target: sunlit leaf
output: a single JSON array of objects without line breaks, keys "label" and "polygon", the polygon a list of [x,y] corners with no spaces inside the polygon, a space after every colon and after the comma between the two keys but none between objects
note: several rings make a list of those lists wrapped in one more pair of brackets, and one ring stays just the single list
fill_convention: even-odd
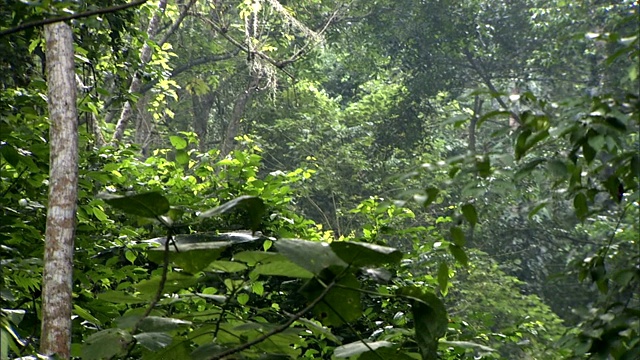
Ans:
[{"label": "sunlit leaf", "polygon": [[185,139],[180,136],[170,136],[169,138],[172,145],[177,150],[181,150],[186,148],[188,143],[187,142]]},{"label": "sunlit leaf", "polygon": [[391,342],[385,341],[377,341],[373,342],[369,341],[366,341],[366,345],[363,341],[357,341],[352,343],[337,347],[335,349],[333,354],[335,358],[346,358],[359,355],[363,353],[385,347],[391,347],[395,345]]}]

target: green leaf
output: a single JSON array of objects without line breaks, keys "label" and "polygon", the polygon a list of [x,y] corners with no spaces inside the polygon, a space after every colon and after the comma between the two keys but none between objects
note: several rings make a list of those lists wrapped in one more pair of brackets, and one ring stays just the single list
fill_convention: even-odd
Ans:
[{"label": "green leaf", "polygon": [[215,208],[211,209],[199,214],[199,218],[207,218],[225,213],[235,209],[242,209],[247,211],[247,215],[250,227],[253,232],[259,230],[262,218],[266,211],[266,206],[263,201],[263,200],[258,197],[245,195],[234,199]]},{"label": "green leaf", "polygon": [[449,250],[456,260],[459,263],[464,266],[468,266],[468,257],[463,248],[455,244],[452,244],[449,246]]},{"label": "green leaf", "polygon": [[83,319],[92,323],[98,326],[102,325],[101,324],[100,320],[99,320],[92,315],[89,311],[79,306],[74,304],[73,307],[73,313],[79,316]]},{"label": "green leaf", "polygon": [[[169,260],[186,271],[193,274],[209,266],[213,261],[217,260],[226,248],[240,244],[261,240],[263,237],[251,235],[250,233],[238,231],[218,234],[212,233],[186,234],[179,234],[173,237],[173,243],[169,245]],[[164,253],[166,238],[154,238],[144,242],[160,245],[149,249],[147,253],[150,260],[159,264],[164,263]]]},{"label": "green leaf", "polygon": [[207,268],[208,271],[219,271],[228,273],[232,273],[242,271],[247,269],[247,266],[241,263],[230,261],[219,260],[211,263]]},{"label": "green leaf", "polygon": [[531,130],[527,129],[524,129],[518,136],[516,139],[516,143],[514,148],[515,150],[515,158],[516,160],[520,160],[525,154],[527,150],[526,145],[528,137],[531,135]]},{"label": "green leaf", "polygon": [[456,226],[450,228],[451,237],[453,241],[453,243],[459,246],[464,246],[466,241],[465,235],[463,231],[460,227]]},{"label": "green leaf", "polygon": [[148,300],[128,294],[122,291],[109,290],[103,293],[98,294],[97,297],[98,299],[109,302],[119,304],[134,304],[147,303]]},{"label": "green leaf", "polygon": [[82,359],[92,360],[109,359],[116,356],[124,354],[129,344],[133,339],[131,335],[127,331],[119,329],[105,329],[107,330],[100,331],[90,336],[86,339],[82,348]]},{"label": "green leaf", "polygon": [[435,201],[440,191],[439,189],[432,187],[426,189],[427,198],[423,204],[423,208],[424,206],[425,208]]},{"label": "green leaf", "polygon": [[[313,309],[316,319],[320,320],[324,326],[339,326],[356,320],[361,317],[362,312],[361,295],[359,291],[360,283],[353,273],[346,275],[337,282],[340,287],[334,286],[326,295],[323,300],[316,305]],[[315,299],[324,291],[324,287],[315,277],[307,282],[300,291],[310,302]]]},{"label": "green leaf", "polygon": [[575,209],[576,215],[581,221],[584,221],[588,215],[588,208],[586,195],[583,193],[578,193],[574,198],[573,204]]},{"label": "green leaf", "polygon": [[565,178],[568,174],[569,172],[567,166],[565,162],[559,159],[551,159],[547,164],[547,170],[556,177],[559,178]]},{"label": "green leaf", "polygon": [[[192,286],[196,284],[198,280],[196,277],[176,272],[170,272],[167,276],[164,286],[164,293],[172,293]],[[140,292],[139,297],[147,300],[152,298],[156,293],[160,284],[161,279],[160,276],[154,276],[149,279],[141,281],[134,285],[135,289]]]},{"label": "green leaf", "polygon": [[304,278],[306,279],[311,278],[315,275],[307,270],[293,263],[287,259],[282,260],[284,261],[279,261],[262,264],[257,265],[252,272],[252,275],[278,276],[282,276],[294,278]]},{"label": "green leaf", "polygon": [[475,160],[476,171],[477,171],[479,176],[483,177],[487,177],[491,175],[491,165],[489,156],[477,156]]},{"label": "green leaf", "polygon": [[592,136],[588,138],[588,144],[596,151],[600,151],[606,143],[605,137],[603,135],[597,134],[599,135]]},{"label": "green leaf", "polygon": [[289,260],[317,276],[325,269],[331,266],[336,266],[342,268],[349,266],[333,252],[329,244],[320,242],[315,242],[296,239],[281,239],[275,242],[276,249]]},{"label": "green leaf", "polygon": [[588,142],[584,142],[582,145],[582,149],[584,157],[587,162],[587,163],[591,163],[595,158],[596,154],[596,150],[592,147],[590,146]]},{"label": "green leaf", "polygon": [[177,150],[181,150],[186,148],[188,143],[187,142],[185,139],[179,136],[170,136],[170,141],[172,145]]},{"label": "green leaf", "polygon": [[464,341],[454,341],[440,340],[439,343],[444,346],[465,349],[470,349],[477,350],[485,352],[495,352],[496,350],[490,347],[472,342]]},{"label": "green leaf", "polygon": [[530,220],[541,210],[547,206],[547,202],[545,200],[537,205],[529,212],[528,217]]},{"label": "green leaf", "polygon": [[260,263],[267,263],[277,261],[289,261],[281,254],[271,252],[255,251],[243,251],[233,255],[233,259],[237,261],[241,261],[246,263],[250,266],[254,266]]},{"label": "green leaf", "polygon": [[466,220],[470,223],[472,227],[476,225],[478,221],[478,218],[476,210],[474,205],[470,204],[464,204],[461,209],[464,216]]},{"label": "green leaf", "polygon": [[171,318],[162,317],[154,316],[148,316],[140,321],[139,325],[139,329],[144,332],[165,332],[174,330],[178,328],[183,327],[190,326],[191,322],[183,320]]},{"label": "green leaf", "polygon": [[176,153],[176,162],[180,165],[185,165],[189,163],[190,159],[188,152],[184,150],[178,150]]},{"label": "green leaf", "polygon": [[170,208],[169,201],[164,196],[157,192],[148,192],[148,193],[126,196],[113,197],[109,196],[105,200],[108,204],[128,214],[149,218],[156,218],[168,212]]},{"label": "green leaf", "polygon": [[[178,267],[189,273],[194,274],[200,271],[219,258],[223,251],[233,244],[230,242],[211,242],[207,243],[199,243],[179,245],[177,253],[173,245],[169,245],[169,262],[174,264]],[[147,255],[150,261],[160,264],[164,264],[164,247],[155,247],[147,250]]]},{"label": "green leaf", "polygon": [[605,119],[605,123],[611,127],[617,130],[622,132],[626,132],[627,128],[627,126],[623,121],[618,118],[614,117],[606,117]]},{"label": "green leaf", "polygon": [[171,336],[165,333],[159,332],[147,332],[143,333],[140,333],[133,336],[139,344],[151,351],[156,352],[166,347],[171,344],[172,340]]},{"label": "green leaf", "polygon": [[519,168],[514,177],[515,177],[516,181],[520,181],[521,180],[527,176],[540,164],[546,161],[546,159],[542,158],[537,158],[526,163]]},{"label": "green leaf", "polygon": [[17,150],[12,146],[7,143],[5,143],[0,145],[0,154],[12,167],[16,168],[20,160],[20,156]]},{"label": "green leaf", "polygon": [[449,268],[447,264],[448,263],[443,262],[441,263],[440,263],[437,275],[438,284],[440,288],[440,291],[444,297],[448,293],[449,281]]},{"label": "green leaf", "polygon": [[356,267],[373,266],[380,266],[386,264],[395,264],[399,263],[403,256],[401,252],[394,248],[377,245],[368,243],[354,242],[334,241],[329,245],[335,254],[347,263]]},{"label": "green leaf", "polygon": [[395,345],[391,342],[385,341],[375,341],[377,342],[366,341],[366,344],[361,341],[357,341],[352,343],[340,346],[335,349],[333,354],[335,358],[346,358],[359,355],[370,351],[385,347],[391,347]]},{"label": "green leaf", "polygon": [[620,194],[619,195],[620,188],[622,185],[618,177],[614,175],[610,175],[603,183],[603,184],[611,196],[615,201],[619,202]]},{"label": "green leaf", "polygon": [[329,340],[340,345],[341,341],[331,332],[331,329],[318,324],[308,319],[304,318],[298,318],[297,322],[303,325],[312,332],[317,335],[321,335],[325,337]]},{"label": "green leaf", "polygon": [[437,354],[438,340],[445,334],[448,325],[448,321],[445,307],[441,300],[435,295],[429,292],[424,292],[421,288],[415,287],[403,287],[398,290],[398,295],[412,300],[412,309],[415,326],[415,333],[416,341],[421,351],[423,359],[434,360],[438,358]]}]

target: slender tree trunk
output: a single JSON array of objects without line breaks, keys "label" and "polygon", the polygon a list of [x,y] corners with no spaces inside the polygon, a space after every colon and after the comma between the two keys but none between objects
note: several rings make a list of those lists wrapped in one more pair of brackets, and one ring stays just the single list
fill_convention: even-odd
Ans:
[{"label": "slender tree trunk", "polygon": [[45,241],[42,305],[42,320],[40,352],[46,355],[56,354],[61,358],[69,358],[71,341],[72,277],[78,173],[78,149],[76,91],[72,30],[69,25],[61,22],[45,26],[48,91],[48,103],[50,126],[50,163],[49,194]]},{"label": "slender tree trunk", "polygon": [[214,92],[210,92],[201,96],[194,94],[192,95],[193,123],[193,128],[199,139],[199,151],[203,152],[207,151],[208,133],[208,122],[212,106],[213,106]]},{"label": "slender tree trunk", "polygon": [[476,155],[476,126],[479,119],[483,102],[477,94],[474,100],[474,113],[472,117],[470,122],[468,131],[469,135],[469,139],[468,143],[469,151],[472,155]]},{"label": "slender tree trunk", "polygon": [[[132,114],[132,103],[129,101],[125,101],[118,120],[116,124],[116,128],[111,142],[117,142],[121,141],[130,118]],[[154,38],[158,31],[160,19],[166,8],[167,4],[167,0],[160,0],[158,7],[151,19],[148,25],[147,32],[149,41]],[[152,52],[152,48],[147,41],[142,48],[140,58],[140,68],[143,68],[151,60]],[[142,80],[140,77],[139,72],[135,72],[132,79],[129,89],[129,93],[137,93],[140,89],[142,85]]]},{"label": "slender tree trunk", "polygon": [[240,94],[236,100],[232,114],[225,132],[220,150],[220,156],[223,158],[227,156],[234,148],[234,139],[238,134],[241,119],[245,109],[259,83],[260,77],[257,75],[253,75],[252,78],[244,91]]}]

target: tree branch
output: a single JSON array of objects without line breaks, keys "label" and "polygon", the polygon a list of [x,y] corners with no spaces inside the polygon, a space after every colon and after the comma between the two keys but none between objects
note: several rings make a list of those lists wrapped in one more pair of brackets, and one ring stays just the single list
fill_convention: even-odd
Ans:
[{"label": "tree branch", "polygon": [[468,50],[463,50],[464,53],[472,69],[476,71],[482,80],[489,89],[493,94],[496,100],[505,111],[510,111],[513,118],[519,124],[521,124],[521,121],[519,117],[515,112],[511,111],[507,105],[502,99],[499,95],[499,93],[491,81],[491,80],[480,66],[476,61]]},{"label": "tree branch", "polygon": [[[194,60],[190,62],[177,67],[172,71],[169,78],[173,78],[182,73],[191,69],[191,68],[209,63],[221,61],[229,59],[237,55],[241,51],[237,50],[235,51],[222,54],[210,55],[199,58]],[[148,82],[140,88],[139,93],[143,94],[149,90],[161,80],[159,79],[155,79]]]},{"label": "tree branch", "polygon": [[219,353],[212,356],[206,359],[213,360],[218,360],[247,349],[266,340],[270,337],[286,330],[297,320],[310,310],[321,301],[336,284],[335,280],[327,285],[323,291],[307,306],[305,308],[294,314],[284,323],[276,328],[261,336],[236,347]]},{"label": "tree branch", "polygon": [[62,22],[80,18],[90,17],[92,16],[115,12],[143,4],[148,0],[136,0],[131,3],[114,6],[70,15],[45,19],[24,23],[12,28],[0,31],[0,36],[4,36],[25,30],[31,28],[45,25],[58,22]]}]

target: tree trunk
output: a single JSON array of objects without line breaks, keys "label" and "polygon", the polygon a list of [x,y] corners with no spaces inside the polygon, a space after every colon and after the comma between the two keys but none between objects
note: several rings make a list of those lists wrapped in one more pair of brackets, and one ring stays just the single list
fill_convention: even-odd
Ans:
[{"label": "tree trunk", "polygon": [[69,358],[71,343],[72,276],[78,173],[78,148],[76,90],[73,45],[73,35],[70,26],[64,23],[54,23],[45,27],[47,65],[48,101],[50,128],[50,164],[49,193],[45,240],[42,306],[42,319],[40,353],[47,355],[57,354],[59,358]]},{"label": "tree trunk", "polygon": [[236,100],[232,114],[225,132],[220,150],[221,159],[225,157],[234,149],[234,139],[238,134],[241,119],[245,109],[254,92],[255,91],[260,79],[259,75],[253,75],[246,89],[240,94]]},{"label": "tree trunk", "polygon": [[468,147],[469,151],[472,155],[476,155],[476,126],[478,121],[480,117],[482,105],[483,102],[477,94],[474,100],[474,112],[470,122],[468,130],[469,136]]},{"label": "tree trunk", "polygon": [[[112,140],[113,143],[121,141],[130,118],[132,114],[132,105],[130,101],[126,101],[123,106],[120,116],[116,124],[116,128]],[[154,38],[158,31],[160,19],[166,8],[167,0],[160,0],[158,7],[151,19],[148,25],[147,32],[149,40]],[[140,58],[140,66],[141,70],[151,59],[152,53],[152,48],[146,41],[142,48]],[[135,72],[132,79],[129,89],[129,93],[137,93],[140,89],[142,85],[142,80],[140,77],[139,72]]]},{"label": "tree trunk", "polygon": [[199,141],[199,152],[206,152],[208,149],[208,122],[214,98],[214,92],[211,91],[201,96],[194,94],[192,95],[193,123],[194,132],[197,134]]}]

